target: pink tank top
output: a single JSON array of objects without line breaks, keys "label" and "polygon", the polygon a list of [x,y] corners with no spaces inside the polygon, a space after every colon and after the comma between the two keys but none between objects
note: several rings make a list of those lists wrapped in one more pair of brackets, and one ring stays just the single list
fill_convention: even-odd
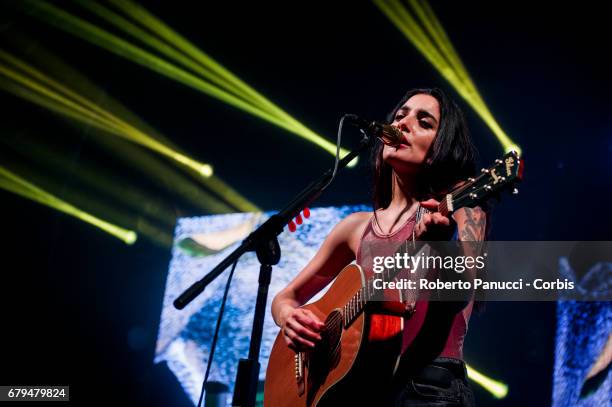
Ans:
[{"label": "pink tank top", "polygon": [[[398,229],[391,234],[383,235],[374,228],[374,217],[372,216],[362,236],[355,260],[362,268],[368,277],[373,275],[372,265],[374,256],[392,256],[406,240],[411,239],[416,216],[412,216]],[[443,350],[438,356],[459,359],[463,359],[463,345],[473,304],[472,300],[462,311],[457,313],[451,323]],[[429,303],[425,301],[418,301],[413,316],[405,320],[403,336],[403,352],[410,347],[422,327],[426,317]],[[372,253],[371,248],[375,247],[380,250],[381,246],[390,253]],[[376,244],[385,242],[384,245]]]}]

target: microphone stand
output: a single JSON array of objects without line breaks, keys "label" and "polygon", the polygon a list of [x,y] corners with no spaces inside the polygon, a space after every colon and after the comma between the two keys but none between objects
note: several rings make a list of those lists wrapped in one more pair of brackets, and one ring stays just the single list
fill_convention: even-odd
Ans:
[{"label": "microphone stand", "polygon": [[[269,283],[271,278],[272,266],[279,263],[281,252],[277,237],[288,223],[319,196],[332,179],[333,169],[330,169],[300,192],[284,209],[273,215],[246,238],[239,247],[231,253],[206,275],[183,292],[172,304],[178,309],[182,309],[200,294],[205,288],[210,283],[221,274],[224,270],[235,262],[246,252],[255,251],[260,264],[259,283],[256,300],[253,324],[248,359],[240,359],[237,373],[232,405],[243,407],[254,407],[260,367],[259,358]],[[349,162],[373,143],[374,137],[362,131],[363,136],[357,147],[338,162],[338,170],[347,166]]]}]

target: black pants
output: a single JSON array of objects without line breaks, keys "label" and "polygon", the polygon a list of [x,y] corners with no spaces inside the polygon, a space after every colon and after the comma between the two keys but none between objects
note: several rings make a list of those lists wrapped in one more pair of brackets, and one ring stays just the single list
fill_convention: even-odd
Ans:
[{"label": "black pants", "polygon": [[403,381],[402,387],[394,395],[394,407],[422,407],[427,406],[450,407],[471,407],[475,406],[473,393],[467,381],[467,375],[465,365],[461,360],[446,358],[437,358],[419,372]]}]

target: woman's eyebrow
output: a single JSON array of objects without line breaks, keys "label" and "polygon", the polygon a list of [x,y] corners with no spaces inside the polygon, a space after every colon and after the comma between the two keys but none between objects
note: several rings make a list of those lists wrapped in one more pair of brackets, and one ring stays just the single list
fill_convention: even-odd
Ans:
[{"label": "woman's eyebrow", "polygon": [[417,111],[417,116],[420,117],[424,116],[430,118],[436,123],[437,123],[437,119],[435,118],[433,114],[426,110],[420,109]]},{"label": "woman's eyebrow", "polygon": [[404,114],[409,112],[410,110],[410,108],[406,106],[403,106],[399,108],[396,112],[396,114],[400,113],[404,113]]}]

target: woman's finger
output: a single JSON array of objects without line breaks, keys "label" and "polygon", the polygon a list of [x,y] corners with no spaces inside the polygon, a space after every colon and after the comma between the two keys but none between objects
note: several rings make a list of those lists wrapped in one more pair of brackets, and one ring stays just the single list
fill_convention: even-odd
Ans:
[{"label": "woman's finger", "polygon": [[425,224],[421,223],[419,223],[416,228],[416,230],[415,232],[417,237],[419,237],[423,235],[427,230],[427,228]]},{"label": "woman's finger", "polygon": [[315,331],[318,332],[324,327],[324,324],[320,322],[320,321],[311,311],[304,310],[300,313],[294,314],[297,321]]},{"label": "woman's finger", "polygon": [[302,325],[298,322],[290,319],[287,323],[288,327],[298,334],[301,337],[312,341],[316,341],[321,340],[321,336],[317,333],[314,332],[306,327]]},{"label": "woman's finger", "polygon": [[310,317],[319,328],[321,328],[325,327],[325,323],[324,323],[310,310],[306,309],[302,309],[305,314]]},{"label": "woman's finger", "polygon": [[283,338],[287,346],[291,349],[297,352],[298,350],[298,349],[287,335],[283,335]]},{"label": "woman's finger", "polygon": [[312,342],[299,336],[294,330],[289,327],[286,326],[283,331],[285,335],[289,338],[294,345],[299,348],[314,348],[315,346],[316,345]]},{"label": "woman's finger", "polygon": [[448,218],[439,213],[434,213],[432,218],[434,224],[443,225],[450,225],[450,222]]},{"label": "woman's finger", "polygon": [[439,210],[438,209],[439,203],[440,202],[434,199],[428,199],[428,200],[420,202],[420,205],[427,209],[435,211]]}]

